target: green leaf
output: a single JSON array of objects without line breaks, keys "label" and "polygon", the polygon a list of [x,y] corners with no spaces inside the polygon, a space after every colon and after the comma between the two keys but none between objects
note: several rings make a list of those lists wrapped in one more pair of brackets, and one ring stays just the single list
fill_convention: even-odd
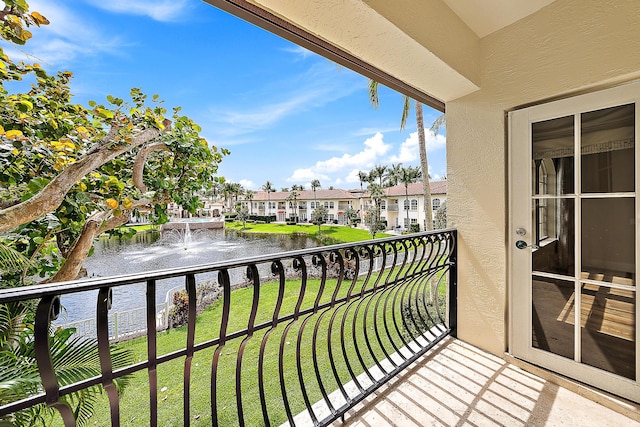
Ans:
[{"label": "green leaf", "polygon": [[30,181],[27,186],[31,194],[36,194],[50,182],[50,180],[46,178],[35,178]]},{"label": "green leaf", "polygon": [[99,116],[104,117],[102,118],[112,119],[114,118],[114,114],[112,111],[102,108],[97,108],[97,110],[96,110]]},{"label": "green leaf", "polygon": [[98,104],[95,102],[97,101],[92,100],[88,101],[88,105],[92,107],[94,107]]}]

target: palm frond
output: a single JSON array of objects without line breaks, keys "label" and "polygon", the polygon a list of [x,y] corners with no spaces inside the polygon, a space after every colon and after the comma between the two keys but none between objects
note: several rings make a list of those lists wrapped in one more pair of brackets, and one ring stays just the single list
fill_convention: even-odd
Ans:
[{"label": "palm frond", "polygon": [[438,117],[437,117],[431,125],[429,129],[434,135],[438,134],[441,128],[446,126],[446,118],[445,114],[442,114]]},{"label": "palm frond", "polygon": [[31,265],[31,261],[26,257],[22,254],[4,242],[0,242],[0,271],[19,270]]},{"label": "palm frond", "polygon": [[370,102],[375,109],[377,109],[379,105],[378,92],[378,82],[374,80],[370,79],[369,78],[368,86],[369,98]]},{"label": "palm frond", "polygon": [[404,130],[410,113],[411,103],[411,99],[407,96],[403,96],[403,108],[401,120],[400,130]]}]

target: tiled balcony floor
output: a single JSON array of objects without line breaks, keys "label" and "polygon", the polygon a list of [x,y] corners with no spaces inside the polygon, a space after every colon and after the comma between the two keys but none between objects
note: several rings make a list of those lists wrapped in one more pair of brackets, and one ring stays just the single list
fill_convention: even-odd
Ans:
[{"label": "tiled balcony floor", "polygon": [[422,358],[397,378],[388,383],[345,416],[345,422],[337,421],[332,426],[350,427],[371,426],[510,426],[630,426],[639,426],[637,414],[630,418],[586,398],[581,395],[529,373],[502,359],[455,339],[446,339],[431,354]]}]

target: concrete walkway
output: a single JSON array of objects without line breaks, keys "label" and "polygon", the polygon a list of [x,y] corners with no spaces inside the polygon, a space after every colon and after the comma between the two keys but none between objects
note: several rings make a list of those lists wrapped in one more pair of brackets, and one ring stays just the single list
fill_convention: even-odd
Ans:
[{"label": "concrete walkway", "polygon": [[637,405],[621,402],[622,410],[627,416],[599,404],[581,395],[525,371],[502,359],[455,339],[447,339],[426,356],[352,410],[345,417],[345,422],[337,421],[332,426],[408,426],[572,426],[625,427],[640,426],[640,412]]}]

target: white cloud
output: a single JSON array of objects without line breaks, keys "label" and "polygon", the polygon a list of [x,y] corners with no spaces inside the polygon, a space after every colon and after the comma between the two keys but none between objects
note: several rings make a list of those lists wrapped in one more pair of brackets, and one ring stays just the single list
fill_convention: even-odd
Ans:
[{"label": "white cloud", "polygon": [[328,180],[329,176],[326,174],[340,172],[353,169],[366,170],[370,168],[383,156],[391,149],[390,145],[384,143],[382,133],[378,133],[364,141],[364,148],[359,152],[355,154],[346,153],[340,157],[334,157],[327,160],[319,161],[312,167],[306,168],[296,169],[293,173],[291,177],[287,178],[287,182],[297,182],[312,179],[320,179]]},{"label": "white cloud", "polygon": [[240,180],[239,183],[246,189],[257,190],[259,186],[250,180],[244,179],[242,180]]},{"label": "white cloud", "polygon": [[217,105],[210,108],[207,116],[209,122],[219,136],[225,138],[252,133],[271,128],[286,118],[306,112],[343,98],[362,88],[351,79],[335,79],[335,70],[328,64],[322,62],[311,65],[305,72],[295,75],[290,75],[285,79],[272,81],[262,87],[261,93],[254,93],[238,94],[229,98],[240,100],[251,99],[251,104],[244,101],[238,101],[233,105]]},{"label": "white cloud", "polygon": [[283,51],[291,53],[299,57],[299,59],[305,59],[316,54],[313,52],[300,46],[294,46],[282,49]]},{"label": "white cloud", "polygon": [[106,1],[102,0],[90,0],[90,3],[99,8],[116,13],[146,16],[157,21],[162,21],[166,22],[179,20],[182,17],[189,6],[188,0],[110,0]]},{"label": "white cloud", "polygon": [[[419,160],[419,147],[418,134],[417,131],[410,134],[409,136],[401,145],[398,153],[386,160],[386,163],[410,163]],[[427,153],[446,147],[446,138],[441,134],[435,135],[431,130],[425,130],[426,146]]]},{"label": "white cloud", "polygon": [[24,48],[19,50],[13,49],[7,51],[13,59],[34,62],[41,62],[50,66],[65,67],[78,58],[94,56],[104,53],[118,54],[118,50],[125,44],[116,37],[110,37],[100,31],[96,25],[74,11],[58,2],[46,2],[39,0],[31,0],[30,9],[39,12],[49,20],[50,24],[33,30],[33,37]]}]

